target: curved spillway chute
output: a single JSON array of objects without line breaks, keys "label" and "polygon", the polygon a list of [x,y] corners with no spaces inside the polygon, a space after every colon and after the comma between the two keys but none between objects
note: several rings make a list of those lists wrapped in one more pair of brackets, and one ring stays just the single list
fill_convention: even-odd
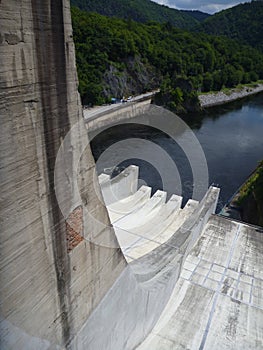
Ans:
[{"label": "curved spillway chute", "polygon": [[153,250],[162,244],[166,243],[172,236],[177,230],[194,211],[198,205],[198,201],[189,200],[183,209],[179,208],[175,211],[164,221],[159,223],[155,228],[148,233],[146,238],[141,238],[138,242],[131,247],[129,247],[123,251],[128,263],[139,258]]},{"label": "curved spillway chute", "polygon": [[[143,341],[155,325],[168,302],[182,269],[183,264],[188,253],[198,238],[209,217],[215,210],[219,192],[218,188],[210,187],[203,199],[200,203],[190,201],[183,210],[179,208],[180,199],[176,197],[177,206],[172,201],[165,203],[165,194],[160,195],[159,207],[160,221],[166,221],[172,214],[172,207],[176,213],[183,213],[177,223],[173,225],[173,221],[168,224],[166,229],[170,228],[168,238],[153,249],[142,256],[131,261],[101,302],[91,315],[71,344],[74,349],[114,349],[118,350],[133,349]],[[140,220],[130,223],[130,228],[126,232],[135,236],[137,226],[138,232],[143,233],[144,228],[147,232],[144,239],[150,241],[150,228],[159,230],[157,215],[148,220]],[[116,201],[114,205],[109,205],[109,207],[121,210],[119,206],[121,202]],[[146,218],[145,210],[136,208],[135,212],[140,213]],[[130,221],[119,219],[119,225],[122,221],[128,228]],[[122,203],[126,204],[133,199],[131,197],[126,201],[122,199]],[[165,215],[165,207],[169,213]],[[125,231],[120,225],[119,230]],[[150,225],[151,219],[155,225]],[[135,215],[131,210],[130,216]],[[187,210],[190,215],[186,215]],[[174,227],[175,231],[171,234]],[[151,201],[150,197],[147,201]],[[134,193],[129,196],[134,196]]]}]

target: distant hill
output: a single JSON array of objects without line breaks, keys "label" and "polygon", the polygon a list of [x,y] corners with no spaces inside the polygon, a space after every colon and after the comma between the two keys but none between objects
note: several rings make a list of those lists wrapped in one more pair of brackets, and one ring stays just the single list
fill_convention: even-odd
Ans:
[{"label": "distant hill", "polygon": [[241,4],[229,9],[220,12],[208,18],[200,24],[197,30],[202,31],[208,34],[228,36],[228,38],[235,39],[241,42],[252,46],[263,51],[263,1],[253,1],[250,3]]},{"label": "distant hill", "polygon": [[144,23],[150,21],[155,21],[161,23],[168,22],[172,25],[182,29],[190,29],[198,25],[201,20],[207,18],[208,14],[205,14],[199,11],[182,11],[174,9],[161,5],[149,0],[109,0],[105,1],[97,0],[71,0],[71,5],[75,6],[82,10],[94,12],[111,17],[116,17],[124,19],[131,19],[137,22]]},{"label": "distant hill", "polygon": [[180,12],[184,13],[188,15],[189,15],[194,18],[198,21],[201,22],[210,17],[211,17],[211,15],[207,13],[202,12],[197,10],[180,10]]},{"label": "distant hill", "polygon": [[76,7],[72,7],[73,34],[76,50],[76,58],[79,81],[79,89],[83,104],[87,105],[108,103],[112,97],[120,98],[124,96],[135,95],[158,88],[162,91],[155,102],[181,113],[187,110],[195,110],[198,106],[197,91],[219,91],[223,86],[231,88],[241,83],[246,83],[263,79],[263,53],[247,45],[243,46],[236,41],[223,37],[218,37],[201,33],[195,33],[176,28],[167,23],[150,22],[146,24],[120,19],[80,10]]}]

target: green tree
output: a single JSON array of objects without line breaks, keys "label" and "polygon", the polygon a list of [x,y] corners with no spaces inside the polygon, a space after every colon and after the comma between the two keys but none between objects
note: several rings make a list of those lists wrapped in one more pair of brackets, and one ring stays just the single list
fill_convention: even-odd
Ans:
[{"label": "green tree", "polygon": [[206,72],[204,76],[203,83],[203,90],[204,92],[208,92],[212,90],[214,85],[213,76],[210,72]]}]

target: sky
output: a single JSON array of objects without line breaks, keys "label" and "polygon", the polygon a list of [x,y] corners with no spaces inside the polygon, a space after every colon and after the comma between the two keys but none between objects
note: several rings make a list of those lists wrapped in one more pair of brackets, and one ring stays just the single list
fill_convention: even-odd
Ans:
[{"label": "sky", "polygon": [[245,1],[231,0],[214,0],[216,1],[210,0],[152,0],[160,4],[166,5],[172,8],[190,10],[197,10],[208,13],[212,14],[236,5],[246,2],[250,2],[250,0]]}]

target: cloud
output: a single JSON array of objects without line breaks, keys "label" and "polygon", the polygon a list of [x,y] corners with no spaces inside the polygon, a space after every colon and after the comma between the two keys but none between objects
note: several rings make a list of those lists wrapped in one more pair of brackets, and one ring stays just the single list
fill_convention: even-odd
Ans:
[{"label": "cloud", "polygon": [[245,1],[227,0],[218,0],[214,1],[204,0],[153,0],[156,2],[160,4],[166,5],[173,8],[180,9],[193,10],[197,10],[211,14],[222,10],[228,8],[238,5],[239,3],[250,2],[249,0]]}]

